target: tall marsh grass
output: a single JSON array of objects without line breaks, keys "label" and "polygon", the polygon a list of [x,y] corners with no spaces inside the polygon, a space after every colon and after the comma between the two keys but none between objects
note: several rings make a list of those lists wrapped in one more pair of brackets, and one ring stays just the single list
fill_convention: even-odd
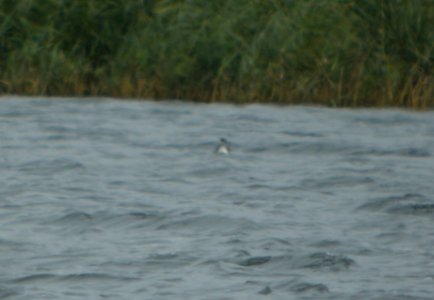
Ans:
[{"label": "tall marsh grass", "polygon": [[401,106],[417,108],[434,107],[434,0],[221,0],[217,1],[183,0],[1,0],[0,5],[0,93],[39,95],[103,95],[121,97],[154,98],[178,98],[200,101],[294,103],[311,103],[335,106]]}]

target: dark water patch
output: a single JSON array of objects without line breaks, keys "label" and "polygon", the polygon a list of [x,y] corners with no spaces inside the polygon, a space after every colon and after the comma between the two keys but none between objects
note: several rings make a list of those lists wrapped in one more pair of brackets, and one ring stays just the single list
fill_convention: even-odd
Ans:
[{"label": "dark water patch", "polygon": [[410,294],[396,292],[389,292],[382,290],[377,290],[373,291],[371,290],[369,291],[363,291],[352,297],[354,298],[351,299],[360,300],[432,300],[432,296],[428,297],[424,297],[412,295]]},{"label": "dark water patch", "polygon": [[12,297],[15,297],[19,295],[20,294],[16,291],[9,289],[0,287],[0,299],[12,299]]},{"label": "dark water patch", "polygon": [[340,271],[346,270],[355,264],[355,261],[352,259],[343,255],[337,255],[331,254],[324,252],[318,252],[306,256],[301,258],[295,264],[300,268],[305,268],[317,270],[321,270]]},{"label": "dark water patch", "polygon": [[256,147],[249,148],[247,151],[254,154],[259,154],[264,153],[270,150],[271,149],[264,146],[254,146]]},{"label": "dark water patch", "polygon": [[81,136],[74,127],[70,127],[59,125],[44,125],[43,129],[47,135],[44,140],[56,142],[57,141],[76,141],[76,140],[81,138]]},{"label": "dark water patch", "polygon": [[382,113],[378,112],[369,112],[369,114],[364,115],[360,116],[352,115],[351,118],[353,123],[365,124],[370,126],[386,128],[390,126],[394,127],[395,126],[401,126],[404,124],[414,124],[420,122],[417,114],[413,115],[406,112],[392,111],[386,111]]},{"label": "dark water patch", "polygon": [[415,148],[404,148],[406,149],[402,149],[398,150],[399,155],[404,156],[413,157],[417,157],[424,158],[431,157],[431,152],[425,149]]},{"label": "dark water patch", "polygon": [[312,132],[296,131],[285,131],[282,133],[293,137],[310,138],[320,138],[324,137],[324,134],[316,132]]},{"label": "dark water patch", "polygon": [[70,212],[52,221],[52,223],[58,223],[64,225],[80,224],[81,225],[87,224],[88,225],[94,221],[95,219],[94,215],[84,212]]},{"label": "dark water patch", "polygon": [[312,155],[336,155],[350,153],[358,151],[359,147],[358,145],[354,145],[349,143],[345,143],[341,141],[308,141],[287,143],[283,143],[276,147],[282,151],[285,150],[289,153],[295,154]]},{"label": "dark water patch", "polygon": [[246,186],[247,189],[252,190],[259,190],[264,189],[266,190],[273,189],[273,186],[265,184],[257,183],[252,183],[254,184],[250,184]]},{"label": "dark water patch", "polygon": [[404,202],[411,201],[419,201],[427,199],[423,196],[424,195],[413,193],[405,193],[407,194],[393,196],[383,197],[375,199],[374,199],[358,207],[360,209],[376,210],[380,210],[388,207],[389,206]]},{"label": "dark water patch", "polygon": [[274,291],[269,283],[270,282],[266,282],[254,280],[247,280],[245,283],[246,286],[248,286],[249,290],[254,289],[256,289],[256,294],[261,295],[268,295],[272,293]]},{"label": "dark water patch", "polygon": [[347,188],[362,185],[362,186],[369,185],[375,183],[375,179],[369,176],[361,175],[339,175],[335,176],[325,176],[322,178],[312,178],[306,179],[301,182],[301,187],[307,189],[337,188],[338,187]]},{"label": "dark water patch", "polygon": [[347,141],[330,139],[329,141],[320,140],[322,141],[310,141],[283,143],[276,147],[279,149],[286,149],[289,153],[296,154],[327,155],[346,155],[344,156],[363,158],[389,156],[424,158],[431,157],[431,153],[429,149],[427,149],[416,147],[397,147],[394,145],[389,148],[381,148],[376,144],[369,146],[363,144],[363,141]]},{"label": "dark water patch", "polygon": [[268,251],[284,250],[286,252],[292,247],[292,243],[289,240],[276,237],[277,238],[267,238],[261,241],[262,240],[255,242],[258,248]]},{"label": "dark water patch", "polygon": [[272,257],[270,256],[258,256],[254,257],[251,257],[240,262],[239,261],[239,265],[247,267],[262,265],[271,261]]},{"label": "dark water patch", "polygon": [[313,295],[324,294],[329,292],[329,288],[325,284],[317,283],[312,283],[301,281],[298,279],[294,279],[292,280],[288,280],[277,283],[272,285],[273,290],[280,291],[284,291],[296,294],[299,296],[304,296]]},{"label": "dark water patch", "polygon": [[231,169],[226,166],[215,166],[211,166],[204,168],[194,170],[185,175],[195,178],[207,178],[211,179],[213,178],[223,176],[221,175],[231,174]]},{"label": "dark water patch", "polygon": [[183,116],[187,116],[192,114],[192,111],[189,110],[184,107],[183,107],[181,103],[170,103],[162,103],[162,107],[151,108],[148,112],[149,115],[156,117],[163,117],[165,120],[165,117],[171,118]]},{"label": "dark water patch", "polygon": [[24,284],[40,284],[57,281],[74,282],[82,282],[87,284],[91,284],[96,282],[107,281],[113,281],[117,282],[122,281],[127,281],[138,280],[138,278],[133,277],[119,276],[102,273],[80,273],[78,274],[57,275],[55,274],[35,274],[22,277],[11,280],[15,283]]},{"label": "dark water patch", "polygon": [[158,213],[152,212],[131,212],[127,214],[128,216],[132,217],[132,219],[142,220],[146,220],[160,218],[160,216]]},{"label": "dark water patch", "polygon": [[355,156],[376,156],[380,157],[385,156],[385,157],[392,156],[396,156],[420,158],[426,158],[431,157],[431,152],[426,149],[410,147],[409,148],[387,149],[364,148],[364,150],[362,146],[362,149],[356,149],[349,152],[350,155]]},{"label": "dark water patch", "polygon": [[363,256],[368,256],[372,255],[374,250],[368,244],[367,246],[358,244],[358,241],[351,241],[353,242],[342,243],[342,246],[337,247],[332,250],[333,251],[341,253],[348,253],[352,255]]},{"label": "dark water patch", "polygon": [[158,226],[157,230],[185,230],[197,232],[212,232],[221,234],[227,232],[225,233],[247,230],[251,230],[258,227],[255,222],[240,218],[241,219],[228,218],[230,217],[215,215],[204,215],[206,216],[185,217],[179,220],[168,222]]},{"label": "dark water patch", "polygon": [[30,111],[24,111],[13,110],[5,112],[0,112],[0,117],[4,118],[5,119],[9,118],[11,119],[15,119],[17,118],[22,119],[28,116],[33,116],[33,113]]},{"label": "dark water patch", "polygon": [[82,282],[87,284],[91,284],[92,282],[111,281],[118,282],[122,282],[138,280],[139,278],[134,277],[122,276],[112,275],[104,273],[80,273],[78,274],[72,274],[64,275],[59,277],[59,280],[71,282]]},{"label": "dark water patch", "polygon": [[0,251],[11,251],[15,253],[21,252],[24,251],[28,251],[30,245],[28,242],[16,240],[4,239],[0,239]]},{"label": "dark water patch", "polygon": [[307,255],[290,254],[271,256],[272,255],[258,256],[252,256],[247,252],[249,257],[241,256],[241,260],[226,259],[227,262],[233,262],[240,266],[248,268],[262,266],[272,271],[276,274],[280,274],[286,270],[303,269],[310,269],[318,271],[327,271],[338,272],[347,270],[355,265],[355,261],[347,256],[339,254],[332,254],[325,252],[318,252]]},{"label": "dark water patch", "polygon": [[264,263],[271,261],[272,259],[271,255],[266,255],[252,256],[251,252],[259,251],[259,253],[274,253],[289,253],[293,251],[293,246],[291,242],[285,239],[277,238],[270,238],[266,237],[268,238],[256,239],[251,241],[247,241],[242,239],[235,238],[231,238],[227,241],[224,244],[234,248],[232,256],[237,258],[235,263],[245,265],[254,264],[258,260],[265,259]]},{"label": "dark water patch", "polygon": [[237,113],[229,115],[227,118],[228,121],[233,122],[235,121],[236,123],[246,125],[251,124],[255,124],[259,125],[262,124],[267,124],[269,125],[275,122],[275,119],[269,117],[265,115],[253,113],[246,113],[240,112],[242,113]]},{"label": "dark water patch", "polygon": [[112,214],[104,213],[101,217],[101,224],[107,228],[128,228],[133,227],[136,229],[142,226],[152,225],[152,227],[156,227],[157,225],[166,220],[168,216],[163,213],[158,211],[154,209],[150,209],[146,211],[132,211],[124,213]]},{"label": "dark water patch", "polygon": [[434,203],[426,203],[424,204],[410,204],[391,207],[386,210],[387,212],[392,213],[400,214],[417,215],[433,215],[434,217]]},{"label": "dark water patch", "polygon": [[[199,257],[197,257],[188,253],[180,251],[170,253],[154,254],[149,255],[144,262],[145,262],[143,266],[145,267],[149,266],[154,267],[158,267],[158,269],[170,269],[188,266],[191,266],[199,261]],[[207,262],[213,264],[216,262]]]},{"label": "dark water patch", "polygon": [[342,242],[341,242],[337,240],[322,240],[317,242],[316,242],[311,245],[311,246],[319,248],[334,248],[338,247],[342,245]]},{"label": "dark water patch", "polygon": [[434,203],[424,196],[425,195],[414,193],[407,193],[407,194],[385,197],[374,199],[358,207],[358,209],[364,210],[379,211],[394,213],[422,215],[432,214],[434,211]]},{"label": "dark water patch", "polygon": [[265,287],[259,291],[258,290],[258,294],[263,295],[268,295],[272,293],[272,289],[268,286]]},{"label": "dark water patch", "polygon": [[84,165],[76,161],[70,159],[62,158],[47,160],[37,160],[21,164],[17,168],[19,171],[36,175],[45,175],[69,171],[84,168]]},{"label": "dark water patch", "polygon": [[62,216],[55,218],[50,221],[44,221],[43,224],[49,224],[58,226],[60,228],[67,228],[68,231],[75,230],[95,230],[93,229],[102,230],[107,230],[111,228],[118,230],[131,228],[135,228],[146,227],[149,223],[153,228],[167,217],[154,210],[150,211],[133,211],[121,213],[112,213],[108,211],[102,211],[93,213],[80,211],[67,212]]},{"label": "dark water patch", "polygon": [[314,292],[323,293],[329,292],[329,290],[327,286],[323,284],[302,283],[298,283],[291,287],[291,290],[296,293],[300,294],[301,293],[310,293]]},{"label": "dark water patch", "polygon": [[243,266],[241,266],[237,263],[224,260],[209,260],[203,263],[207,265],[208,265],[216,272],[223,275],[224,276],[243,277],[250,274],[251,275],[257,270],[252,268],[247,268]]},{"label": "dark water patch", "polygon": [[34,275],[30,275],[22,277],[17,278],[13,280],[11,280],[15,283],[39,283],[56,280],[57,278],[58,280],[59,276],[54,274],[32,274]]}]

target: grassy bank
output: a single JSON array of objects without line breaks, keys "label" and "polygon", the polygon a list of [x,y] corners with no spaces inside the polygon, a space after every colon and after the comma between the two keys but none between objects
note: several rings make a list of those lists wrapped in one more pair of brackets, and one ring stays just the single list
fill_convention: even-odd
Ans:
[{"label": "grassy bank", "polygon": [[334,106],[402,106],[418,108],[433,107],[434,100],[434,0],[221,0],[217,1],[183,0],[1,0],[0,5],[0,93],[38,95],[100,95],[120,97],[155,98],[176,98],[203,101],[295,103],[313,103]]}]

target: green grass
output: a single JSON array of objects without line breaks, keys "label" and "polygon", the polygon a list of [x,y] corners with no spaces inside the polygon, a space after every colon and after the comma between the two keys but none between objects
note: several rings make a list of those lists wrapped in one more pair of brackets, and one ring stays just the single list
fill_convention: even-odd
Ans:
[{"label": "green grass", "polygon": [[434,0],[221,0],[217,1],[187,0],[4,0],[0,2],[0,93],[36,95],[72,95],[76,96],[99,95],[132,98],[174,98],[200,101],[245,103],[258,102],[289,104],[318,104],[332,106],[397,106],[417,108],[425,108],[434,106]]}]

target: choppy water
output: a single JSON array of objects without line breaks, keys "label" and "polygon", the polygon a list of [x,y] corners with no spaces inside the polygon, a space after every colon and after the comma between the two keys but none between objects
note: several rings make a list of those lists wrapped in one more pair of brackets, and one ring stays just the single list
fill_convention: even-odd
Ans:
[{"label": "choppy water", "polygon": [[[0,299],[334,299],[433,299],[434,288],[434,112],[421,113],[392,110],[338,110],[322,108],[294,107],[209,105],[172,102],[139,102],[106,100],[30,99],[2,97],[0,105]],[[218,155],[212,152],[220,137],[226,137],[232,144],[233,152],[229,155]]]}]

